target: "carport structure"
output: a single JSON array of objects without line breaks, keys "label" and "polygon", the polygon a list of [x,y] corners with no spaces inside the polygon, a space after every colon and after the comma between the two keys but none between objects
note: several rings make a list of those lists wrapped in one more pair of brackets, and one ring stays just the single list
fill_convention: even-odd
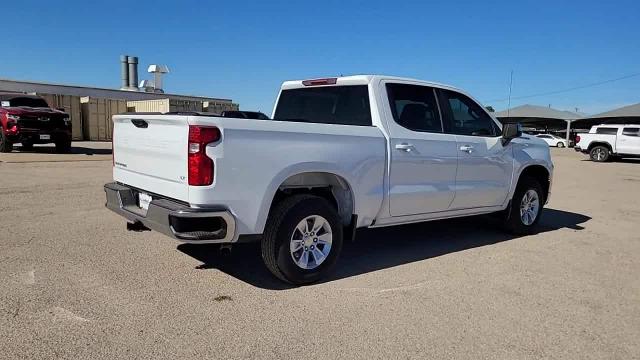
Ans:
[{"label": "carport structure", "polygon": [[640,103],[637,104],[626,106],[591,116],[585,117],[572,122],[571,127],[573,131],[580,130],[588,130],[595,125],[611,123],[620,124],[640,124]]},{"label": "carport structure", "polygon": [[583,117],[579,114],[574,112],[559,110],[549,107],[526,104],[521,106],[516,107],[495,113],[493,114],[503,123],[512,123],[516,122],[521,123],[523,127],[542,132],[549,132],[564,133],[569,144],[569,136],[572,122]]}]

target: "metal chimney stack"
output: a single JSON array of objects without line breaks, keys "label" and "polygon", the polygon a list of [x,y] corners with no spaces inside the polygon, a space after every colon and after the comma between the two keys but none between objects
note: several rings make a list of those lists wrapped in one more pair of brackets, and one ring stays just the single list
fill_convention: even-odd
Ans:
[{"label": "metal chimney stack", "polygon": [[126,55],[121,55],[120,57],[121,69],[121,90],[128,90],[129,88],[129,79],[128,60],[128,56]]},{"label": "metal chimney stack", "polygon": [[129,56],[127,57],[129,77],[128,86],[130,90],[138,90],[138,58],[134,56]]}]

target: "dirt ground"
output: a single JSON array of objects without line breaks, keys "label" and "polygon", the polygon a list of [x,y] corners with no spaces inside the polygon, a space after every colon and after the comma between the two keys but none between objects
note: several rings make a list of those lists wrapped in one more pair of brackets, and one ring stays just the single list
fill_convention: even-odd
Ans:
[{"label": "dirt ground", "polygon": [[640,359],[640,160],[596,164],[570,149],[552,149],[556,169],[551,200],[544,213],[539,234],[523,237],[508,236],[482,218],[469,218],[358,232],[357,242],[346,244],[335,274],[326,282],[294,289],[274,280],[262,264],[257,245],[236,246],[230,256],[223,257],[211,246],[184,246],[158,233],[127,233],[123,220],[105,209],[102,185],[111,179],[111,156],[106,144],[76,143],[73,155],[55,155],[43,150],[33,153],[0,154],[0,358],[14,359],[57,358],[92,359],[138,358],[389,359],[401,358],[482,359]]}]

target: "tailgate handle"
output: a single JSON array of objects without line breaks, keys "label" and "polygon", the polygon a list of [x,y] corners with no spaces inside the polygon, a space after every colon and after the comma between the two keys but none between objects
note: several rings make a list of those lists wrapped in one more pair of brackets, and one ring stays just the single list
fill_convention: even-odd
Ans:
[{"label": "tailgate handle", "polygon": [[146,128],[148,127],[148,123],[144,120],[140,119],[131,119],[132,124],[138,128]]}]

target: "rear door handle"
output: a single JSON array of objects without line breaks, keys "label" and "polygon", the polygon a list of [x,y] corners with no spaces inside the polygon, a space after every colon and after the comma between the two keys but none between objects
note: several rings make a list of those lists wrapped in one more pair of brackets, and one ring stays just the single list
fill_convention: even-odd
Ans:
[{"label": "rear door handle", "polygon": [[406,152],[411,152],[414,148],[412,144],[406,143],[399,143],[401,144],[396,144],[395,147],[398,150]]},{"label": "rear door handle", "polygon": [[468,153],[472,153],[473,151],[473,146],[467,145],[463,145],[459,147],[459,150]]}]

